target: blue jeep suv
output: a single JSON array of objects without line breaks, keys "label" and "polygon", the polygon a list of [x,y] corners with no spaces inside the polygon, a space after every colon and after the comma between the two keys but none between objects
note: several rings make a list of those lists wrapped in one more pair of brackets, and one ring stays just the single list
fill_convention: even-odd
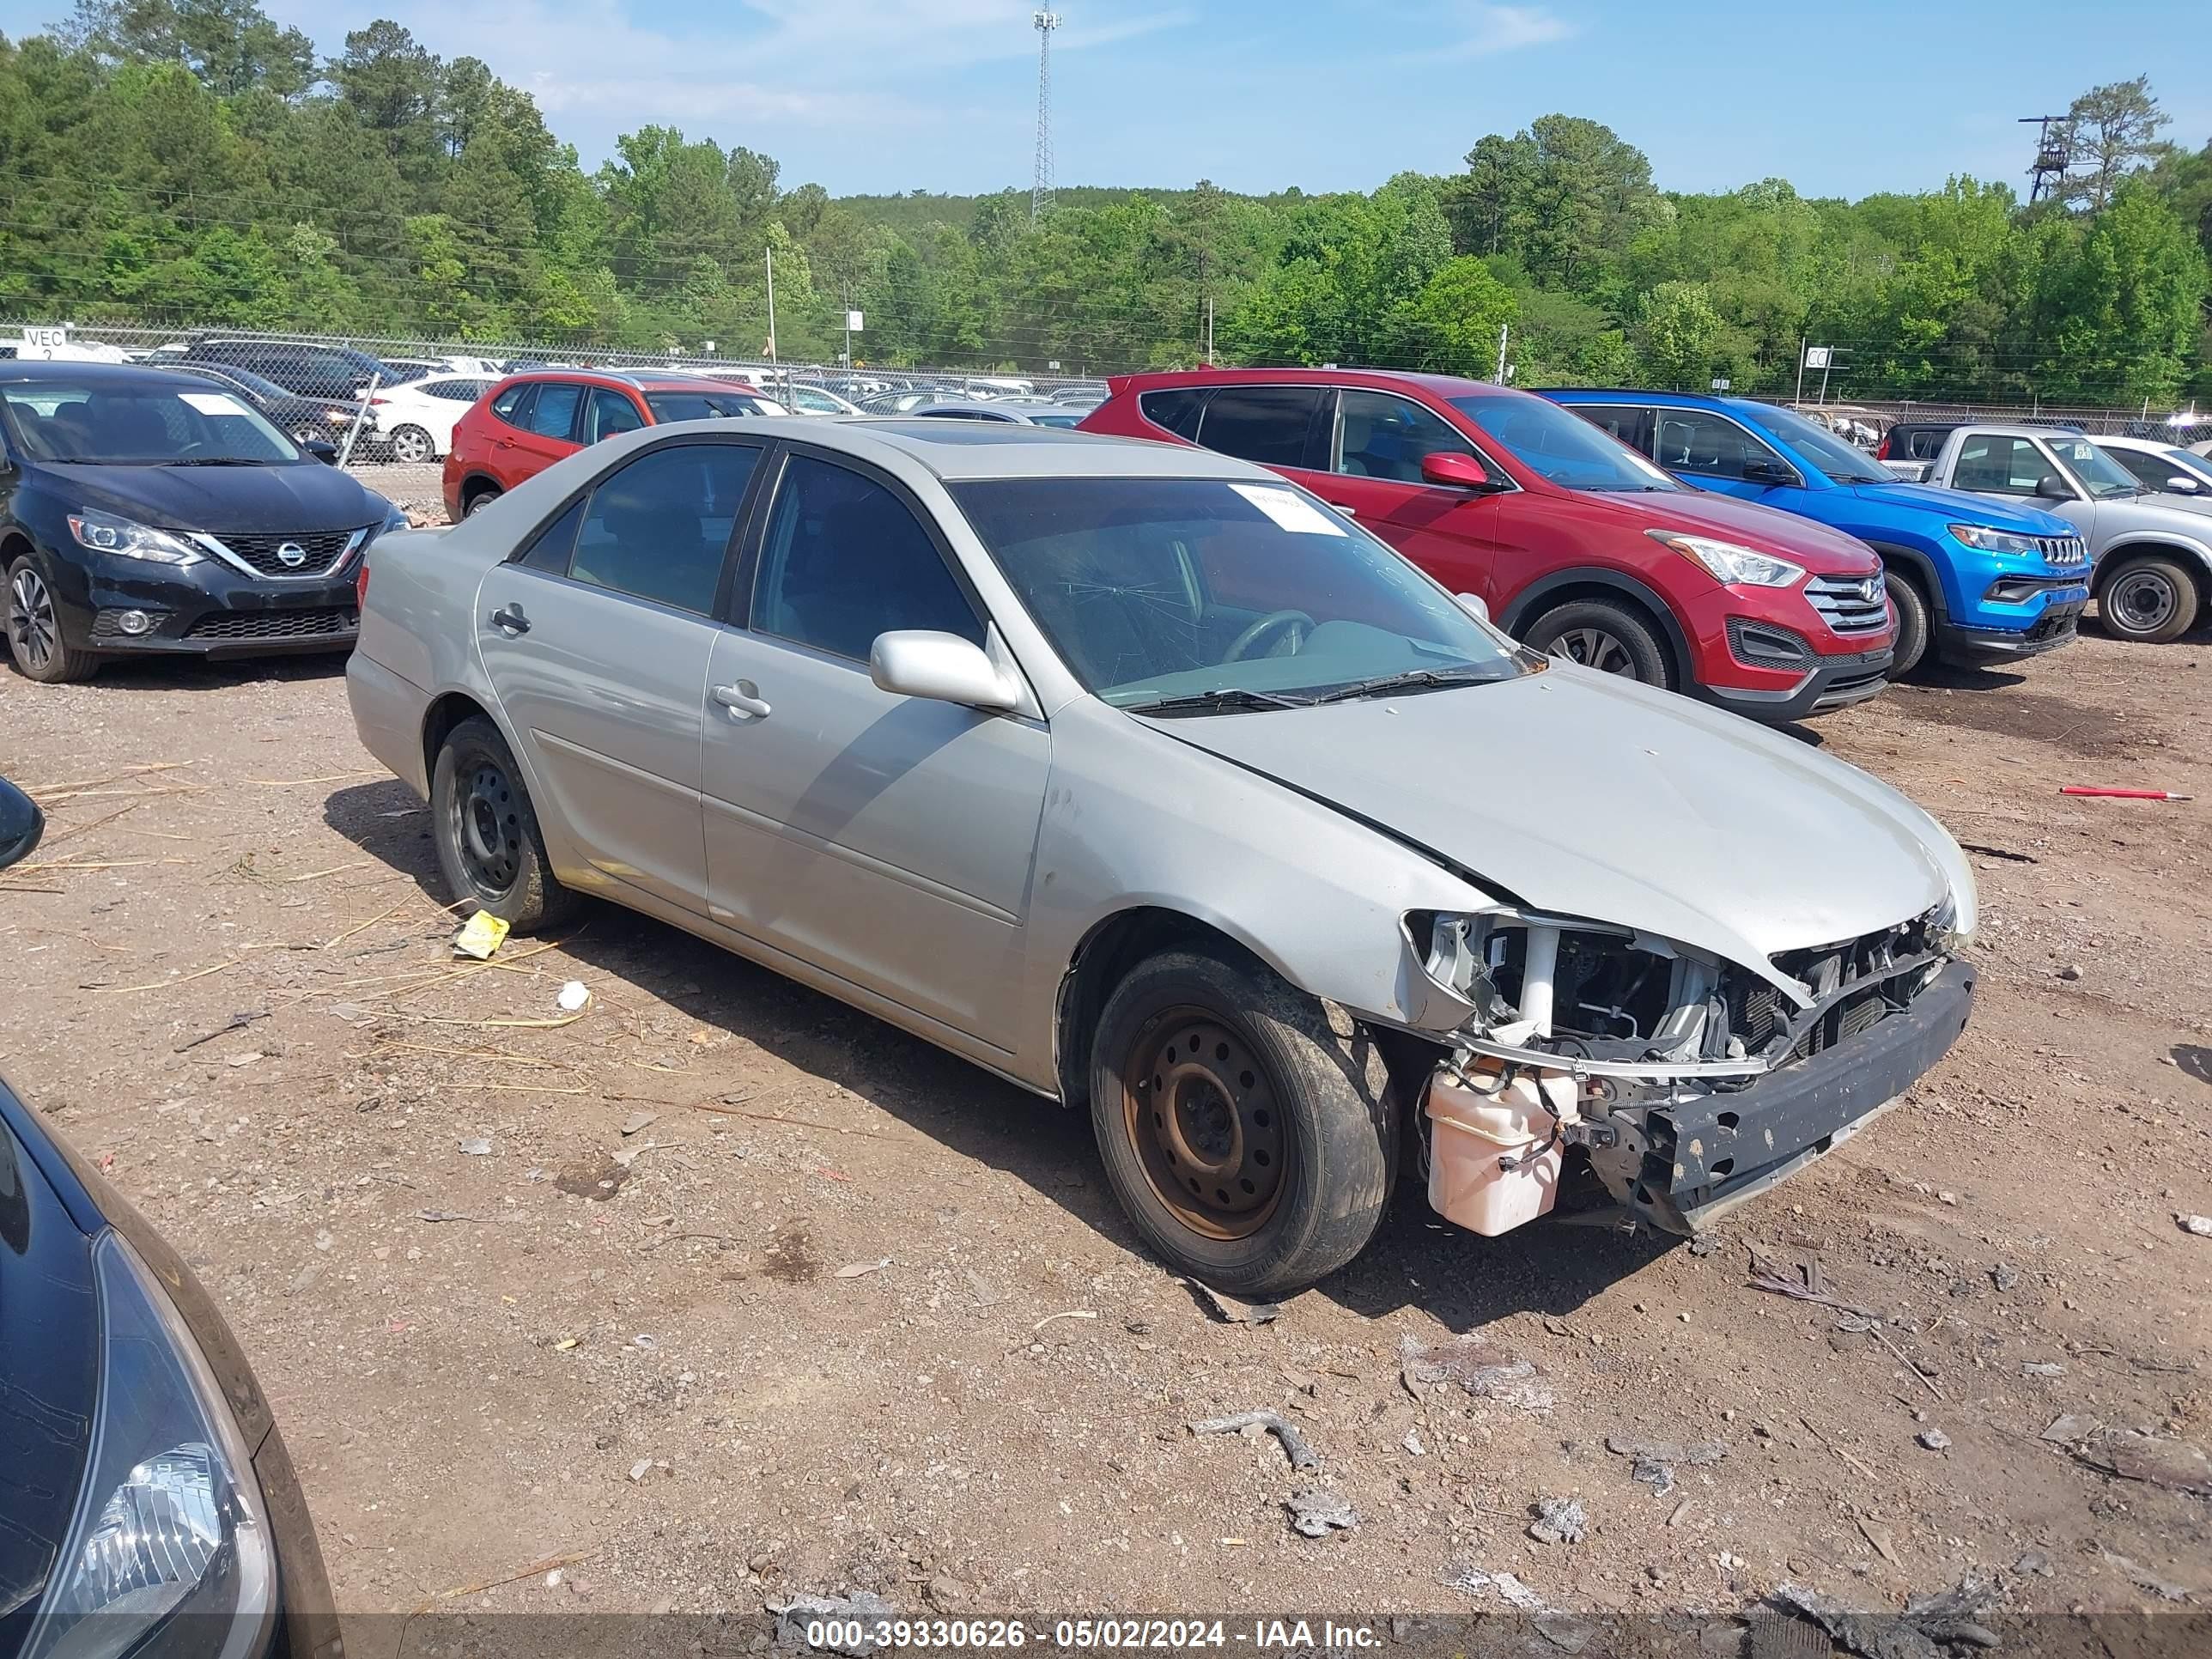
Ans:
[{"label": "blue jeep suv", "polygon": [[2089,596],[2090,560],[2075,528],[2054,514],[1978,495],[1903,482],[1864,453],[1792,410],[1744,398],[1576,388],[1544,392],[1691,483],[1818,520],[1869,544],[1882,559],[1899,625],[1891,678],[1901,678],[1930,652],[1948,663],[1984,665],[2034,654],[2070,641]]}]

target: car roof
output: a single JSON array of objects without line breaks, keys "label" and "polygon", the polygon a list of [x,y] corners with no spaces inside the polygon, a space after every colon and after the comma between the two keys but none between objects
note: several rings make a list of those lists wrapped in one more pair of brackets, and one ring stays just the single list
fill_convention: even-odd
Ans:
[{"label": "car roof", "polygon": [[[900,470],[915,466],[945,483],[1012,478],[1206,478],[1284,484],[1280,477],[1250,464],[1194,447],[1111,436],[1042,425],[937,418],[836,419],[788,416],[741,422],[747,434],[766,429],[811,447],[838,451]],[[727,420],[672,422],[644,430],[659,436],[690,431],[729,433]]]},{"label": "car roof", "polygon": [[0,382],[13,384],[47,381],[149,389],[204,389],[207,381],[197,375],[138,363],[110,363],[19,359],[0,360]]},{"label": "car roof", "polygon": [[1337,368],[1222,368],[1149,372],[1109,378],[1111,392],[1156,391],[1175,387],[1209,387],[1224,386],[1304,384],[1382,387],[1414,386],[1443,398],[1480,393],[1519,392],[1516,389],[1449,374],[1345,366]]},{"label": "car roof", "polygon": [[647,392],[696,392],[721,390],[757,397],[761,395],[759,389],[744,381],[720,380],[710,375],[598,368],[548,368],[519,371],[501,382],[579,382]]}]

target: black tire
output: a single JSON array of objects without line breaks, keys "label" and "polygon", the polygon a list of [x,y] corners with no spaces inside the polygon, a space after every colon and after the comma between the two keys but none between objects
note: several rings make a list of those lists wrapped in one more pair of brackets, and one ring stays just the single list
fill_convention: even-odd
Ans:
[{"label": "black tire", "polygon": [[574,915],[581,901],[555,878],[534,811],[511,750],[490,720],[478,715],[462,721],[447,735],[434,763],[431,787],[432,836],[442,875],[457,900],[470,900],[523,933],[556,927]]},{"label": "black tire", "polygon": [[503,493],[496,486],[478,485],[472,488],[464,497],[462,517],[465,519],[473,515]]},{"label": "black tire", "polygon": [[100,663],[94,654],[69,644],[63,634],[61,611],[64,602],[55,594],[44,570],[27,554],[7,567],[4,592],[0,592],[0,632],[5,635],[9,657],[17,672],[42,684],[62,684],[89,678]]},{"label": "black tire", "polygon": [[1887,588],[1898,615],[1898,633],[1887,678],[1899,681],[1911,674],[1925,657],[1930,635],[1930,605],[1917,578],[1893,566],[1886,568]]},{"label": "black tire", "polygon": [[416,424],[405,423],[393,429],[386,441],[387,451],[392,460],[398,464],[421,465],[437,459],[435,442],[427,430]]},{"label": "black tire", "polygon": [[1110,1186],[1146,1242],[1178,1272],[1241,1296],[1279,1296],[1304,1289],[1355,1258],[1380,1227],[1392,1189],[1398,1126],[1381,1054],[1344,1014],[1293,988],[1258,963],[1176,951],[1143,961],[1116,988],[1102,1012],[1092,1046],[1091,1101],[1094,1130]]},{"label": "black tire", "polygon": [[1605,599],[1577,599],[1542,613],[1523,630],[1523,642],[1539,651],[1663,689],[1674,689],[1674,677],[1667,649],[1646,617],[1630,605]]},{"label": "black tire", "polygon": [[2098,585],[2099,615],[2106,629],[2117,638],[2136,643],[2164,644],[2179,638],[2194,624],[2202,599],[2191,572],[2177,561],[2161,555],[2124,558]]}]

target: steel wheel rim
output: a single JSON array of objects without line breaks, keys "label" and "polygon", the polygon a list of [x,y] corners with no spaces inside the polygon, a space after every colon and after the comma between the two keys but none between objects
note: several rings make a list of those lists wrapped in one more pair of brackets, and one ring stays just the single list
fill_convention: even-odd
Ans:
[{"label": "steel wheel rim", "polygon": [[1132,1044],[1123,1084],[1125,1133],[1153,1193],[1182,1225],[1206,1238],[1230,1242],[1250,1237],[1273,1218],[1287,1179],[1291,1156],[1274,1081],[1248,1042],[1217,1016],[1201,1008],[1183,1006],[1154,1016]]},{"label": "steel wheel rim", "polygon": [[464,786],[457,791],[449,826],[465,874],[482,892],[503,898],[514,886],[521,864],[522,838],[519,794],[500,766],[483,760],[471,769]]},{"label": "steel wheel rim", "polygon": [[2170,584],[2160,577],[2145,570],[2124,574],[2113,586],[2109,599],[2124,626],[2135,632],[2152,632],[2166,624],[2174,614],[2179,600]]},{"label": "steel wheel rim", "polygon": [[51,593],[36,571],[27,567],[17,572],[11,582],[8,628],[10,647],[27,668],[44,669],[52,663],[58,641],[58,624]]},{"label": "steel wheel rim", "polygon": [[428,434],[410,426],[394,433],[392,442],[395,459],[404,464],[418,464],[430,458],[433,447]]},{"label": "steel wheel rim", "polygon": [[1551,647],[1549,655],[1603,672],[1636,678],[1635,659],[1621,639],[1602,629],[1580,626],[1563,632]]}]

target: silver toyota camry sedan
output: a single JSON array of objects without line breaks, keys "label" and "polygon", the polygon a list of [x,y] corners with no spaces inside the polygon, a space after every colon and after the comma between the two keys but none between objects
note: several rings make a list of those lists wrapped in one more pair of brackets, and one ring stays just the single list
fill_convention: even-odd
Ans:
[{"label": "silver toyota camry sedan", "polygon": [[955,422],[766,420],[648,428],[564,459],[457,527],[380,538],[369,563],[349,690],[362,741],[428,802],[441,866],[454,893],[526,929],[554,927],[588,894],[661,918],[888,1020],[1091,1117],[1109,1182],[1146,1240],[1181,1272],[1247,1295],[1305,1286],[1360,1252],[1401,1181],[1454,1222],[1496,1234],[1546,1213],[1569,1176],[1651,1226],[1688,1234],[1858,1130],[1948,1050],[1971,1010],[1974,882],[1956,844],[1928,815],[1869,775],[1725,712],[1530,654],[1352,523],[1279,477],[1214,453],[1041,428]]}]

